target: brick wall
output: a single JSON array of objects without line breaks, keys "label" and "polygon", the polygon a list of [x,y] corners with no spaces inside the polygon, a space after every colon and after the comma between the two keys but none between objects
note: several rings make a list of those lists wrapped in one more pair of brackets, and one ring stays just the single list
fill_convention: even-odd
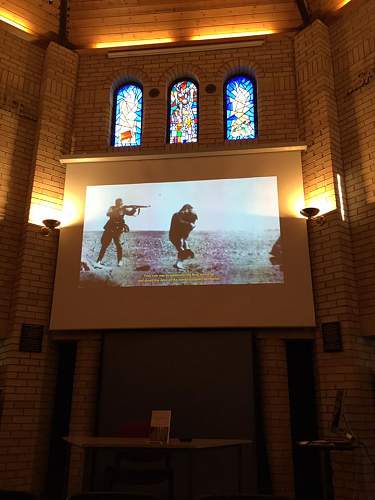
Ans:
[{"label": "brick wall", "polygon": [[37,123],[40,88],[44,54],[43,50],[15,37],[4,31],[0,31],[0,176],[0,224],[2,236],[0,242],[0,335],[4,335],[9,317],[12,287],[17,264],[16,257],[18,253],[25,215],[25,206],[29,179],[31,170]]},{"label": "brick wall", "polygon": [[[374,325],[375,311],[375,231],[373,223],[375,215],[375,193],[374,189],[375,151],[374,128],[375,100],[375,3],[370,0],[360,0],[350,3],[343,14],[330,28],[330,36],[342,153],[351,236],[355,275],[359,302],[360,330],[371,334],[372,338],[353,338],[353,349],[356,362],[351,376],[346,376],[349,387],[353,387],[353,397],[348,406],[348,417],[358,435],[369,447],[372,460],[375,461],[375,397],[374,393],[375,357]],[[359,481],[363,484],[370,498],[375,497],[374,472],[368,459],[359,451],[357,459]]]},{"label": "brick wall", "polygon": [[[0,242],[0,338],[6,335],[8,328],[13,284],[17,267],[17,256],[20,248],[25,212],[25,202],[28,190],[28,182],[31,170],[38,112],[39,96],[44,53],[43,50],[15,37],[4,31],[0,31],[0,231],[1,235]],[[8,348],[3,342],[0,348],[0,387],[4,386],[5,366]]]},{"label": "brick wall", "polygon": [[[286,361],[286,348],[284,338],[273,330],[257,333],[257,349],[260,362],[259,371],[261,394],[263,404],[262,413],[268,461],[269,462],[272,488],[272,493],[278,495],[293,496],[294,488],[291,433],[289,403],[287,366]],[[288,333],[283,335],[288,337]]]},{"label": "brick wall", "polygon": [[[266,40],[264,45],[259,47],[149,56],[108,59],[104,53],[94,54],[82,54],[80,61],[74,127],[73,152],[77,154],[110,151],[110,134],[112,103],[111,94],[116,85],[127,79],[139,81],[144,85],[144,118],[143,145],[139,148],[126,148],[126,154],[137,154],[141,150],[165,151],[178,152],[182,147],[178,145],[166,145],[166,136],[167,96],[168,86],[177,78],[183,76],[193,77],[198,81],[200,89],[200,129],[199,144],[184,145],[184,150],[214,149],[228,147],[233,148],[233,144],[224,144],[223,115],[223,85],[226,78],[238,71],[250,71],[255,74],[258,82],[259,114],[259,139],[254,143],[297,142],[299,137],[295,88],[293,41],[290,36],[275,36]],[[155,98],[148,97],[149,90],[156,86],[160,91],[160,95]],[[217,90],[212,94],[207,94],[205,88],[208,83],[216,84]],[[248,147],[249,143],[245,141],[243,146]]]},{"label": "brick wall", "polygon": [[[101,346],[101,340],[100,336],[86,332],[78,342],[77,351],[75,379],[74,382],[70,426],[70,435],[90,435],[94,433],[95,417],[95,412],[98,388]],[[68,490],[71,494],[81,492],[83,474],[84,452],[78,448],[73,448],[70,457],[70,466]]]},{"label": "brick wall", "polygon": [[369,315],[375,316],[375,296],[373,292],[375,281],[375,261],[374,257],[375,239],[375,229],[373,223],[375,215],[375,195],[373,173],[375,166],[374,120],[375,106],[374,98],[375,90],[375,3],[367,0],[360,9],[348,9],[348,13],[332,26],[330,31],[333,55],[337,104],[339,116],[349,214],[353,239],[353,249],[361,314],[364,318]]},{"label": "brick wall", "polygon": [[[343,339],[343,351],[338,353],[324,353],[319,330],[316,336],[316,372],[319,389],[319,411],[321,436],[328,433],[335,392],[339,388],[346,389],[346,415],[354,433],[364,440],[370,451],[374,455],[374,428],[375,414],[373,394],[373,376],[375,369],[373,340],[362,338],[361,318],[363,307],[363,287],[358,273],[366,269],[367,292],[372,285],[372,296],[375,283],[371,276],[372,267],[355,256],[358,245],[358,224],[355,218],[359,204],[362,208],[361,214],[366,212],[369,200],[358,191],[362,186],[357,176],[354,194],[352,178],[351,155],[367,155],[366,146],[362,152],[353,136],[358,134],[352,126],[349,132],[347,117],[343,115],[338,88],[344,84],[338,80],[338,69],[344,65],[339,53],[357,52],[360,31],[366,40],[362,45],[370,44],[370,30],[366,31],[360,23],[365,17],[373,25],[375,21],[375,10],[369,11],[371,2],[357,2],[355,9],[347,9],[339,19],[329,28],[318,20],[296,36],[296,57],[297,85],[301,127],[304,131],[308,149],[303,158],[303,165],[306,200],[313,199],[323,192],[334,202],[338,199],[336,173],[340,174],[344,180],[344,204],[347,211],[345,221],[341,220],[340,211],[335,211],[326,216],[325,225],[310,224],[309,230],[311,258],[317,318],[319,322],[340,321]],[[337,498],[344,499],[361,498],[373,498],[375,485],[369,461],[362,449],[350,454],[334,453],[335,487]],[[351,117],[366,136],[367,124],[363,110],[358,107],[351,107]],[[368,243],[372,237],[368,224],[362,227],[363,240]],[[348,75],[342,72],[341,76],[348,86]],[[340,32],[346,36],[339,39]]]},{"label": "brick wall", "polygon": [[[53,43],[45,50],[29,45],[6,33],[1,32],[5,65],[2,74],[6,95],[16,95],[18,100],[10,99],[9,109],[3,108],[6,137],[4,143],[6,148],[2,166],[6,189],[2,203],[4,217],[1,221],[7,231],[8,238],[2,240],[1,257],[5,264],[1,274],[5,300],[3,317],[6,322],[6,336],[2,344],[1,364],[1,381],[4,388],[0,432],[0,484],[10,488],[28,489],[39,493],[43,488],[48,457],[49,434],[56,370],[56,346],[50,337],[45,336],[41,353],[31,353],[19,352],[19,340],[22,323],[40,324],[48,327],[58,239],[57,233],[46,239],[41,234],[38,226],[28,223],[30,204],[44,203],[47,208],[61,206],[63,194],[64,176],[59,160],[60,156],[69,151],[77,64],[77,55]],[[18,108],[13,104],[19,102]]]}]

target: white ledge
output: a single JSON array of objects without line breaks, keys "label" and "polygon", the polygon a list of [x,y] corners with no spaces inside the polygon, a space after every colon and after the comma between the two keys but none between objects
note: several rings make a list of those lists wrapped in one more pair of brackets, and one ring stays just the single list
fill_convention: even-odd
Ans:
[{"label": "white ledge", "polygon": [[256,39],[258,40],[253,40],[241,42],[233,42],[206,44],[172,47],[168,47],[144,49],[126,49],[114,51],[110,51],[106,54],[108,58],[118,58],[139,56],[164,54],[190,52],[203,51],[207,51],[237,48],[262,46],[264,43],[264,39]]},{"label": "white ledge", "polygon": [[100,155],[81,155],[63,156],[60,160],[61,164],[80,163],[118,162],[129,161],[136,161],[156,159],[173,158],[205,157],[218,156],[226,156],[243,155],[265,153],[290,152],[295,151],[306,151],[307,147],[305,144],[297,144],[295,145],[291,145],[268,147],[262,147],[234,150],[223,150],[215,151],[176,153],[146,154],[139,153],[139,154],[128,155],[115,153],[111,153]]}]

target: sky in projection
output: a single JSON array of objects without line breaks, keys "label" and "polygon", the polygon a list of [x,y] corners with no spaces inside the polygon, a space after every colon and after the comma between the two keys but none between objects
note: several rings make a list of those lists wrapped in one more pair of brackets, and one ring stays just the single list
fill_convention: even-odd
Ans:
[{"label": "sky in projection", "polygon": [[261,231],[279,229],[279,215],[277,185],[277,176],[247,178],[154,183],[94,186],[88,186],[86,192],[84,231],[101,231],[108,218],[106,214],[110,206],[114,204],[116,198],[122,198],[124,205],[151,205],[151,207],[142,209],[140,215],[132,217],[125,217],[125,221],[129,226],[131,231],[168,231],[172,214],[180,210],[184,204],[191,204],[198,216],[196,231],[219,231],[228,230],[233,231],[242,230],[255,233]]}]

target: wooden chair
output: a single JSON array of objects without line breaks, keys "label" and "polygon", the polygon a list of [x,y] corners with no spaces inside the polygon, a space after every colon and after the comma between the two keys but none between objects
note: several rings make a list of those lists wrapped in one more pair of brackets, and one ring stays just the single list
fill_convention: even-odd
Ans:
[{"label": "wooden chair", "polygon": [[106,469],[105,474],[105,485],[107,490],[112,491],[120,486],[126,487],[155,485],[167,483],[168,489],[168,499],[173,500],[174,492],[174,476],[172,468],[168,464],[166,456],[158,450],[127,450],[122,452],[118,452],[116,456],[115,465]]},{"label": "wooden chair", "polygon": [[[123,486],[128,489],[134,486],[139,486],[158,485],[166,482],[168,488],[168,500],[173,500],[174,496],[174,475],[173,470],[170,466],[168,460],[169,456],[165,454],[162,450],[130,450],[120,451],[116,453],[115,462],[113,466],[107,467],[104,473],[104,489],[110,491]],[[123,424],[120,430],[120,435],[133,438],[139,437],[144,438],[148,437],[150,433],[150,421],[130,421]]]}]

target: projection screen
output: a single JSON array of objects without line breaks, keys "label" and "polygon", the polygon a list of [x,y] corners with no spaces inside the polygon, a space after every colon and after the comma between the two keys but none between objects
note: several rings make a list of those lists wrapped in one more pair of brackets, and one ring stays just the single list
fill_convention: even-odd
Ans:
[{"label": "projection screen", "polygon": [[206,153],[148,156],[109,156],[102,158],[69,158],[62,160],[67,166],[63,211],[74,210],[74,220],[62,227],[61,232],[50,329],[61,330],[71,329],[138,328],[314,326],[314,316],[310,270],[305,220],[298,217],[297,205],[303,203],[300,151],[267,151],[246,150],[237,152]]}]

